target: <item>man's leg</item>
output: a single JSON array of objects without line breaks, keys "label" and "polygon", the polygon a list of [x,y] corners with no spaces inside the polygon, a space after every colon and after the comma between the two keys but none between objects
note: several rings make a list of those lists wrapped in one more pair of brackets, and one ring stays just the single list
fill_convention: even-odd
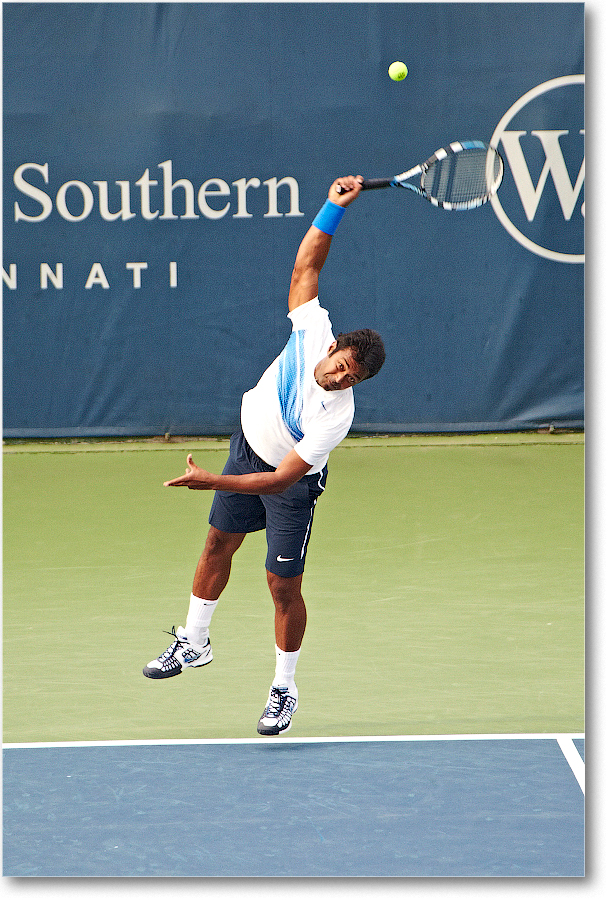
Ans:
[{"label": "man's leg", "polygon": [[192,593],[197,597],[204,598],[211,601],[216,601],[228,583],[233,555],[240,547],[246,535],[244,533],[238,534],[231,534],[210,526],[206,541],[205,547],[198,563],[194,578]]},{"label": "man's leg", "polygon": [[205,546],[195,573],[185,629],[189,641],[198,646],[205,646],[209,638],[209,626],[220,595],[226,586],[230,576],[232,557],[245,538],[245,533],[234,534],[221,531],[214,526],[210,526]]},{"label": "man's leg", "polygon": [[166,651],[144,668],[143,674],[154,679],[167,678],[181,673],[184,668],[194,668],[208,664],[213,658],[209,636],[209,626],[219,598],[229,579],[231,567],[232,557],[243,541],[245,534],[231,534],[210,526],[205,546],[196,569],[185,628],[180,627],[172,632],[175,640]]},{"label": "man's leg", "polygon": [[267,581],[275,606],[275,641],[277,646],[285,652],[294,652],[300,649],[305,630],[307,614],[305,605],[301,591],[302,575],[289,578],[281,577],[267,570]]},{"label": "man's leg", "polygon": [[295,672],[306,625],[307,615],[301,589],[306,553],[311,531],[316,503],[324,488],[327,471],[310,476],[306,476],[282,493],[262,498],[267,514],[266,530],[268,549],[266,561],[267,581],[275,606],[275,647],[276,661],[275,672],[265,709],[258,723],[258,733],[265,735],[276,735],[284,733],[291,727],[291,719],[298,706],[298,692],[295,682]]},{"label": "man's leg", "polygon": [[291,719],[298,706],[298,692],[295,682],[295,672],[306,624],[306,610],[301,591],[302,575],[288,578],[277,575],[267,570],[267,580],[275,606],[275,641],[276,663],[275,672],[266,707],[258,724],[258,733],[265,735],[277,735],[286,732],[291,726]]}]

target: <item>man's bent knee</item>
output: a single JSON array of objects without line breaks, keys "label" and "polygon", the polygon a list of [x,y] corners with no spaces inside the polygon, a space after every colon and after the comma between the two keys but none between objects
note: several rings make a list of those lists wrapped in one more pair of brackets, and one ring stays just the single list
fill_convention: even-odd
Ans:
[{"label": "man's bent knee", "polygon": [[205,545],[205,554],[209,556],[232,556],[240,546],[246,535],[244,534],[235,534],[221,531],[213,526],[210,526]]},{"label": "man's bent knee", "polygon": [[267,570],[267,581],[272,596],[275,603],[282,605],[288,605],[290,602],[302,600],[301,588],[302,580],[302,575],[291,577],[287,577],[279,576]]}]

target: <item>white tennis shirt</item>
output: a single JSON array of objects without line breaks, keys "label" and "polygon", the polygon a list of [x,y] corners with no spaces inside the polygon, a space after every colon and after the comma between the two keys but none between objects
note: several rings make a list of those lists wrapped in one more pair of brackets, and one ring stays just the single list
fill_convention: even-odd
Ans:
[{"label": "white tennis shirt", "polygon": [[321,471],[327,462],[330,452],[346,437],[353,421],[355,407],[352,387],[339,391],[326,391],[317,384],[314,375],[315,366],[325,357],[330,346],[335,341],[328,312],[321,307],[317,297],[293,310],[288,315],[292,322],[292,333],[284,350],[266,370],[255,387],[242,396],[241,422],[244,435],[254,452],[275,469],[293,448],[303,460],[312,466],[310,474]]}]

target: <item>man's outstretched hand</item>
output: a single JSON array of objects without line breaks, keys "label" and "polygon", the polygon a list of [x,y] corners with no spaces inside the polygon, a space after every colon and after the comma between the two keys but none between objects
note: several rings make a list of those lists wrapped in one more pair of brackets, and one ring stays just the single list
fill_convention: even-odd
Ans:
[{"label": "man's outstretched hand", "polygon": [[164,482],[164,486],[188,487],[189,489],[202,490],[212,490],[214,486],[216,476],[202,469],[195,464],[191,453],[187,458],[187,467],[184,475],[170,481]]}]

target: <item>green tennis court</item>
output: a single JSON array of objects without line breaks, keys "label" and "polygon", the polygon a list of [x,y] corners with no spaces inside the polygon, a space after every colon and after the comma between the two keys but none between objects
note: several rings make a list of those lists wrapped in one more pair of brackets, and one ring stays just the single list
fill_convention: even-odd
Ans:
[{"label": "green tennis court", "polygon": [[[289,737],[376,735],[582,732],[584,711],[583,490],[584,439],[581,434],[532,434],[350,438],[332,453],[327,492],[318,504],[304,582],[309,622],[298,667],[300,706]],[[225,440],[192,440],[185,444],[144,442],[11,444],[4,448],[4,736],[6,742],[253,738],[274,669],[273,605],[266,586],[264,533],[249,536],[234,561],[232,578],[212,622],[213,664],[160,683],[142,677],[142,667],[171,642],[163,631],[184,623],[193,573],[206,533],[211,493],[163,489],[162,482],[183,472],[188,450],[204,468],[220,471],[228,448]]]}]

